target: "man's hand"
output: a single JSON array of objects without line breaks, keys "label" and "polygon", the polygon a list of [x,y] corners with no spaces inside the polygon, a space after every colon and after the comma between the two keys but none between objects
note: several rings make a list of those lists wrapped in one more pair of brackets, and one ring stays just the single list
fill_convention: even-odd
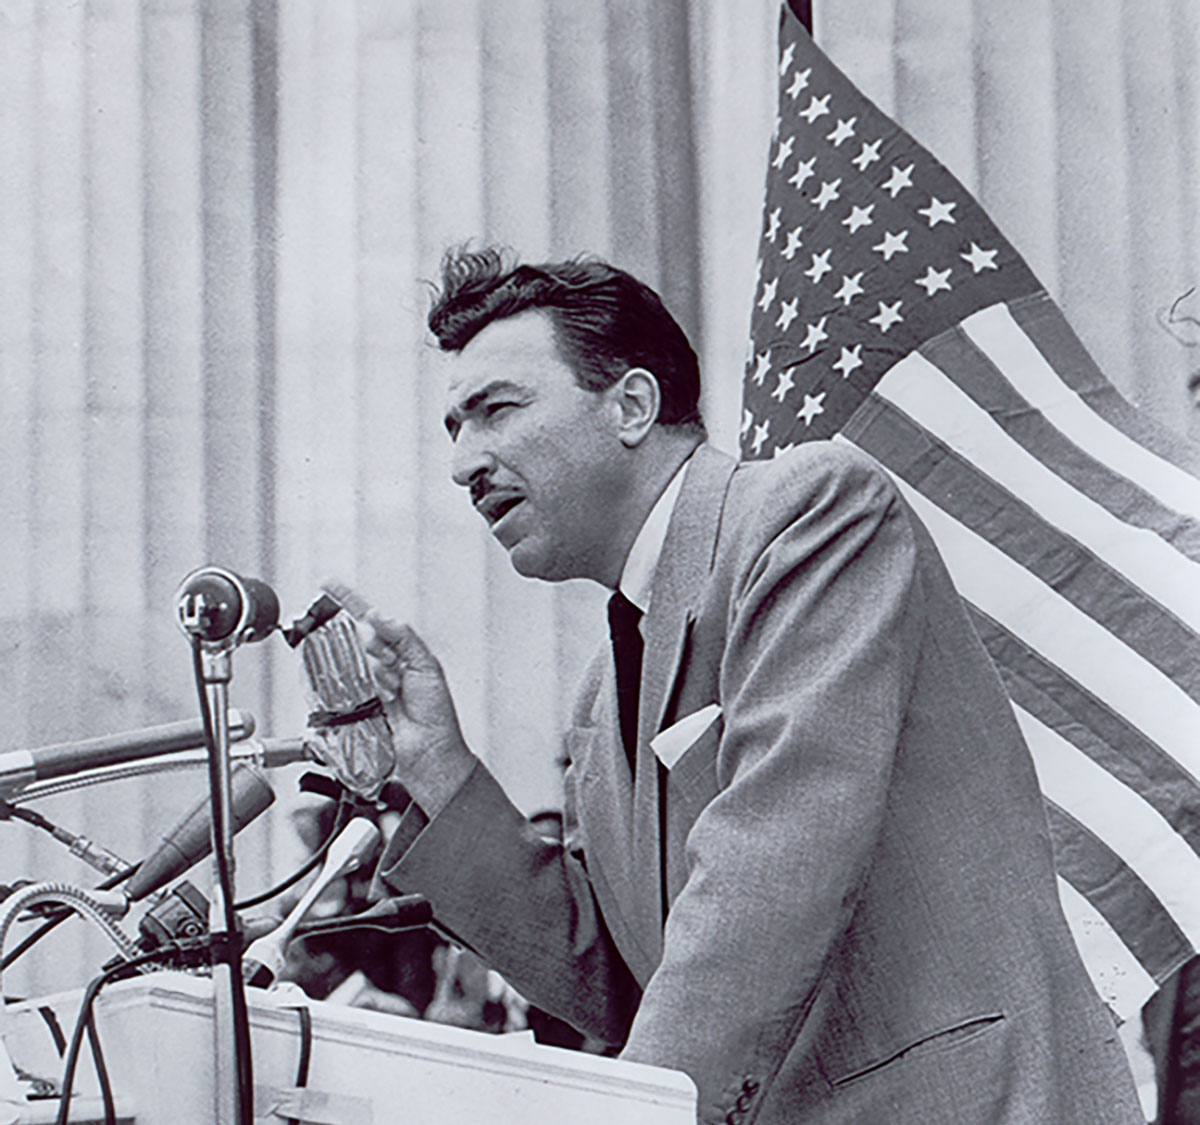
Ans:
[{"label": "man's hand", "polygon": [[452,698],[440,664],[409,625],[397,623],[371,608],[360,620],[365,632],[363,640],[381,701],[393,733],[393,745],[396,761],[394,777],[403,785],[430,819],[445,806],[470,773],[477,761],[463,740]]}]

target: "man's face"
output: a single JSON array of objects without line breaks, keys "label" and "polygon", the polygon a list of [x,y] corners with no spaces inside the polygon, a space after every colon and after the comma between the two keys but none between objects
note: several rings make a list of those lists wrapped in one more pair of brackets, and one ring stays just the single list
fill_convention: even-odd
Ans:
[{"label": "man's face", "polygon": [[619,438],[620,410],[612,393],[584,390],[558,351],[548,314],[531,310],[492,322],[451,360],[446,426],[454,443],[452,479],[470,490],[471,499],[522,575],[550,580],[589,577],[603,582],[620,563],[612,519],[628,486],[629,457]]}]

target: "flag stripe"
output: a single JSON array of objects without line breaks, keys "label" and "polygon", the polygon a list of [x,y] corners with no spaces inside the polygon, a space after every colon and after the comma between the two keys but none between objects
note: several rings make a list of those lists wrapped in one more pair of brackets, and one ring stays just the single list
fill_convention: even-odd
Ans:
[{"label": "flag stripe", "polygon": [[1065,671],[1171,754],[1193,777],[1200,777],[1200,709],[1178,686],[1116,638],[995,547],[953,519],[897,475],[892,477],[934,538],[961,595]]},{"label": "flag stripe", "polygon": [[1110,773],[1139,792],[1199,855],[1200,851],[1200,792],[1194,779],[1164,751],[1043,658],[974,607],[969,607],[975,627],[1000,673],[1011,699],[1072,743]]},{"label": "flag stripe", "polygon": [[1009,307],[1013,317],[1063,381],[1073,388],[1090,406],[1116,429],[1137,439],[1139,443],[1195,478],[1200,472],[1200,449],[1170,432],[1127,402],[1101,372],[1059,310],[1045,293],[1039,293],[1010,302]]},{"label": "flag stripe", "polygon": [[1158,499],[1161,503],[1194,519],[1200,518],[1200,481],[1145,447],[1089,407],[1082,397],[1066,384],[1013,318],[1006,305],[994,305],[966,317],[961,327],[1007,378],[1022,397],[1040,411],[1059,430],[1091,456],[1107,464]]},{"label": "flag stripe", "polygon": [[891,403],[881,398],[868,399],[842,433],[975,533],[985,537],[1079,608],[1180,684],[1193,700],[1200,703],[1200,637],[1167,611],[1147,599],[1125,576],[1035,513]]},{"label": "flag stripe", "polygon": [[1103,841],[1156,898],[1190,943],[1200,943],[1200,859],[1154,808],[1072,744],[1019,705],[1014,711],[1034,761],[1044,796]]},{"label": "flag stripe", "polygon": [[[1119,471],[1119,467],[1095,458],[1070,440],[1017,391],[1007,372],[997,367],[961,326],[947,332],[923,346],[922,353],[977,403],[1009,436],[1068,483],[1106,509],[1113,516],[1133,526],[1153,532],[1196,563],[1200,561],[1200,523],[1172,509]],[[1059,385],[1059,394],[1073,394]],[[1012,320],[1013,331],[1020,332]]]},{"label": "flag stripe", "polygon": [[1189,943],[1160,901],[1102,840],[1054,802],[1046,801],[1046,808],[1058,873],[1097,908],[1120,940],[1148,974],[1159,982],[1173,972],[1188,955]]},{"label": "flag stripe", "polygon": [[997,482],[1045,520],[1057,526],[1111,566],[1125,573],[1138,587],[1194,631],[1200,631],[1200,568],[1154,533],[1128,525],[1060,478],[1009,436],[989,415],[921,353],[913,352],[891,368],[876,386],[875,393],[893,404]]},{"label": "flag stripe", "polygon": [[1060,876],[1058,882],[1060,901],[1073,937],[1098,994],[1121,1019],[1128,1019],[1136,1013],[1156,989],[1155,981],[1132,955],[1104,918],[1086,898]]}]

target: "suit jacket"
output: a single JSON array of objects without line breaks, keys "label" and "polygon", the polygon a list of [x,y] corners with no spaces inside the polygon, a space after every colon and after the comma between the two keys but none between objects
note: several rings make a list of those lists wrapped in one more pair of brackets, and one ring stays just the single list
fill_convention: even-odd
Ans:
[{"label": "suit jacket", "polygon": [[621,748],[611,656],[606,645],[588,672],[566,738],[566,843],[539,838],[481,764],[431,823],[412,810],[386,852],[379,871],[395,887],[428,895],[438,918],[475,948],[532,1001],[616,1045],[626,1058],[683,1069],[698,1084],[700,1121],[741,1125],[793,1122],[1132,1122],[1142,1120],[1115,1027],[1089,984],[1058,904],[1048,831],[1036,776],[1002,688],[927,533],[875,462],[844,445],[812,442],[773,462],[740,464],[703,445],[689,465],[655,577],[647,615],[635,777]]}]

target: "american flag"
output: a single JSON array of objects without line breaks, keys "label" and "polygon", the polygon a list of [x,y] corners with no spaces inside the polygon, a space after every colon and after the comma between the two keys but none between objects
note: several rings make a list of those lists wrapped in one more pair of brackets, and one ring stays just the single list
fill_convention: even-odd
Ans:
[{"label": "american flag", "polygon": [[784,3],[779,56],[779,121],[769,158],[764,225],[744,393],[742,452],[748,459],[776,455],[802,441],[826,437],[855,444],[882,462],[930,530],[1006,685],[1045,793],[1064,910],[1097,989],[1117,1014],[1128,1018],[1198,946],[1200,924],[1200,456],[1131,408],[1105,379],[1027,266],[956,179],[871,103],[824,57]]}]

